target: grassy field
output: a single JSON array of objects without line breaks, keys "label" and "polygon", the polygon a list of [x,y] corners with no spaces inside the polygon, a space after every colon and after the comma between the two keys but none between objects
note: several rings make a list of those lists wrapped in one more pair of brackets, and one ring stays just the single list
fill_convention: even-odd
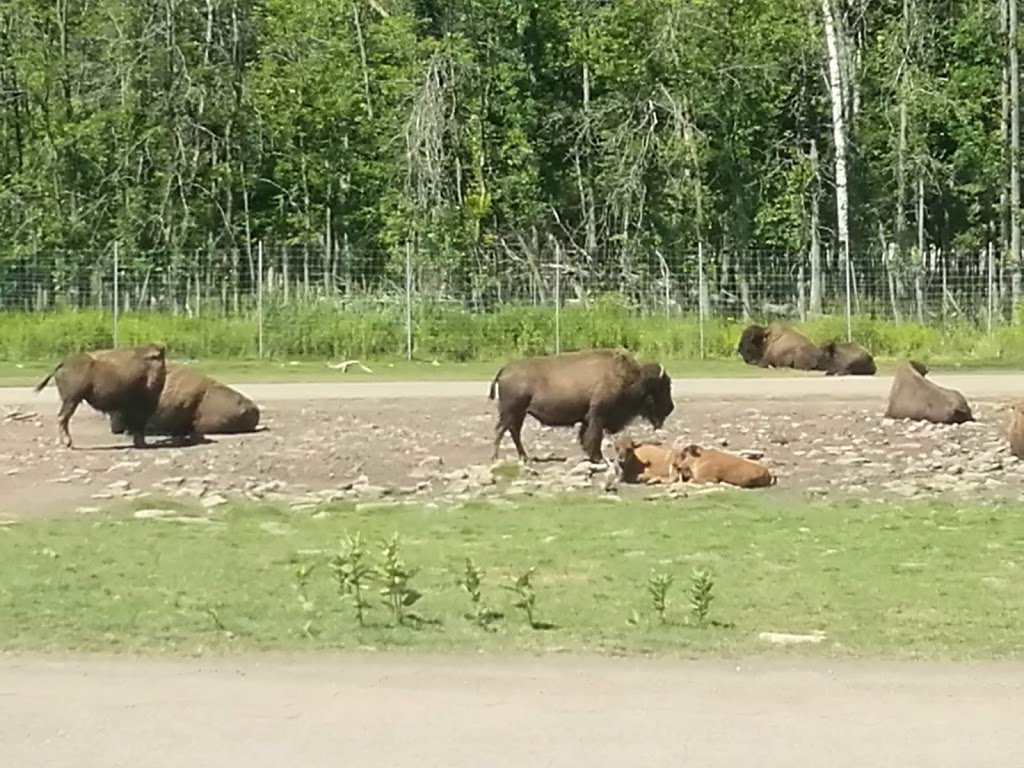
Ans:
[{"label": "grassy field", "polygon": [[[206,520],[135,519],[127,509],[99,518],[22,522],[0,526],[0,648],[7,650],[93,650],[187,654],[238,650],[352,648],[669,654],[687,656],[732,656],[783,653],[854,657],[1005,658],[1022,655],[1017,615],[1024,596],[1024,503],[966,507],[947,504],[787,504],[733,491],[670,501],[568,499],[478,502],[463,505],[327,506],[317,515],[257,506],[224,507]],[[423,595],[412,607],[426,623],[395,626],[374,585],[367,593],[366,627],[358,627],[351,601],[342,598],[327,561],[346,535],[358,532],[367,543],[370,557],[379,564],[383,538],[399,532],[402,558],[415,573],[409,583]],[[483,569],[482,601],[504,615],[487,630],[465,617],[471,600],[456,583],[468,557]],[[708,622],[701,627],[689,607],[693,568],[705,568],[714,580]],[[758,638],[761,631],[808,633],[819,629],[827,635],[821,644],[781,648]],[[515,605],[520,596],[504,588],[533,566],[534,628]],[[647,588],[652,571],[675,576],[667,598],[666,623],[660,621]],[[304,610],[297,572],[310,564]]]},{"label": "grassy field", "polygon": [[[385,378],[488,378],[504,360],[525,355],[550,353],[555,350],[554,311],[546,307],[508,306],[489,313],[471,313],[457,309],[419,308],[413,318],[413,362],[406,361],[403,313],[371,307],[345,311],[326,304],[267,309],[262,360],[258,348],[258,324],[255,317],[209,314],[198,317],[142,312],[122,315],[118,327],[119,345],[162,340],[173,359],[195,359],[209,372],[238,381],[255,378],[266,380],[330,380],[366,376]],[[620,345],[666,363],[674,376],[759,375],[764,372],[741,363],[734,349],[745,322],[718,318],[705,321],[702,345],[698,319],[692,316],[642,316],[609,297],[588,307],[564,307],[560,321],[561,350]],[[853,338],[870,350],[884,371],[897,360],[913,357],[926,361],[935,370],[953,367],[1000,369],[1024,366],[1024,326],[998,326],[992,332],[972,323],[922,325],[865,317],[853,318]],[[0,384],[22,384],[36,380],[67,352],[112,346],[112,316],[101,310],[65,311],[42,313],[0,312]],[[846,325],[843,316],[831,316],[795,325],[816,341],[845,337]],[[343,374],[328,365],[357,358],[374,371],[369,375],[353,367]]]}]

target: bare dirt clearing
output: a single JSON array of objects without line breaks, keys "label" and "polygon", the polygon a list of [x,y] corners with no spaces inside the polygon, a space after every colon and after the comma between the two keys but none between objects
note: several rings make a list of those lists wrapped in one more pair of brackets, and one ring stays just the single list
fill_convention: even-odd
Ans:
[{"label": "bare dirt clearing", "polygon": [[9,765],[55,768],[116,768],[143,764],[150,766],[331,766],[367,760],[389,766],[480,766],[515,766],[620,765],[675,766],[821,765],[846,766],[886,765],[995,767],[1017,764],[1024,740],[1017,723],[1024,676],[1020,665],[847,662],[678,662],[559,658],[537,659],[439,658],[390,654],[386,657],[329,655],[191,660],[0,658],[0,736]]},{"label": "bare dirt clearing", "polygon": [[[76,447],[71,451],[55,446],[56,397],[51,389],[34,398],[22,390],[0,390],[0,435],[0,518],[90,511],[111,499],[151,494],[197,497],[211,507],[236,494],[308,504],[327,498],[442,495],[460,497],[501,492],[534,493],[587,486],[600,492],[608,478],[574,471],[582,457],[573,429],[545,430],[529,418],[523,435],[528,452],[547,460],[522,469],[509,483],[507,472],[492,473],[489,458],[496,409],[479,382],[386,383],[375,385],[378,399],[366,399],[365,385],[242,385],[238,387],[261,403],[266,431],[239,436],[212,436],[207,444],[134,450],[122,436],[110,435],[106,420],[84,405],[70,424]],[[639,422],[630,432],[641,438],[722,445],[731,450],[757,450],[779,478],[778,486],[754,493],[853,495],[870,499],[945,493],[970,498],[1018,498],[1024,486],[1024,467],[1006,451],[1006,415],[999,407],[1024,389],[1024,376],[944,376],[939,383],[964,389],[979,423],[942,427],[882,419],[889,377],[850,379],[679,380],[673,385],[677,407],[658,436]],[[511,462],[515,451],[506,435],[500,459]],[[620,493],[666,493],[662,490],[626,487]],[[683,485],[668,493],[694,493],[699,487]],[[474,396],[445,396],[465,390]]]}]

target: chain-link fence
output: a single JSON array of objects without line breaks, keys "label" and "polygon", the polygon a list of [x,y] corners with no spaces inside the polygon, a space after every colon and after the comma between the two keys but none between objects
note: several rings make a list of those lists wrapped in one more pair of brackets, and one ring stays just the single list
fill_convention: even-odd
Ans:
[{"label": "chain-link fence", "polygon": [[621,310],[641,317],[694,318],[703,354],[705,325],[717,319],[790,322],[819,317],[842,318],[849,336],[856,317],[869,317],[936,327],[968,322],[990,332],[997,325],[1014,322],[1014,274],[992,245],[974,252],[912,251],[854,255],[849,272],[843,259],[825,247],[817,254],[772,251],[723,252],[697,247],[668,254],[655,250],[639,258],[593,258],[550,237],[534,243],[501,241],[468,253],[424,254],[411,249],[386,257],[333,244],[279,245],[257,242],[237,247],[170,254],[133,252],[112,244],[100,253],[52,252],[0,263],[0,312],[41,313],[73,309],[107,313],[116,344],[122,318],[150,313],[243,322],[254,329],[256,354],[265,355],[264,326],[267,316],[304,307],[345,315],[373,314],[394,325],[395,353],[412,357],[422,315],[439,312],[485,314],[521,307],[550,312],[548,347],[556,351],[563,347],[562,316],[569,307],[576,313],[611,300]]}]

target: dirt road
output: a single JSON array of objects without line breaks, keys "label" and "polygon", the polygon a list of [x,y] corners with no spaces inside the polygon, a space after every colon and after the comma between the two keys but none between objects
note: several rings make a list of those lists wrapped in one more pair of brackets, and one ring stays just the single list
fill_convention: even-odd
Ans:
[{"label": "dirt road", "polygon": [[180,768],[262,768],[361,765],[453,768],[679,766],[723,767],[772,766],[885,766],[1003,768],[1020,763],[1024,739],[1019,723],[1024,684],[1024,665],[966,665],[797,662],[683,662],[553,658],[539,659],[431,658],[397,656],[252,658],[221,660],[69,660],[9,658],[0,660],[0,738],[5,764],[22,768]]},{"label": "dirt road", "polygon": [[[725,400],[749,399],[834,398],[842,400],[861,399],[885,399],[891,384],[892,376],[854,377],[825,377],[820,374],[784,376],[777,375],[753,378],[675,378],[672,390],[677,397]],[[289,400],[466,398],[486,402],[490,381],[391,381],[320,383],[236,383],[224,380],[257,401]],[[958,389],[969,398],[1024,398],[1024,374],[936,374],[932,377],[943,386]],[[51,385],[38,395],[29,387],[0,387],[0,405],[56,404],[56,389]]]}]

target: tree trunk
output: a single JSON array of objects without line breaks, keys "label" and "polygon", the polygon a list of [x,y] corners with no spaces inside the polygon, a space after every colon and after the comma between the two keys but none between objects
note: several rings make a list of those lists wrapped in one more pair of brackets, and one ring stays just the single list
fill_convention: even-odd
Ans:
[{"label": "tree trunk", "polygon": [[920,262],[915,271],[915,297],[917,309],[917,323],[924,325],[924,299],[923,276],[927,268],[927,257],[925,249],[925,228],[924,217],[925,213],[924,200],[924,183],[923,176],[919,176],[917,188],[917,245]]},{"label": "tree trunk", "polygon": [[847,154],[846,138],[847,132],[844,111],[844,92],[839,55],[838,34],[831,0],[821,0],[823,13],[828,62],[833,134],[835,153],[835,179],[838,243],[846,277],[847,339],[851,338],[851,273],[848,210]]},{"label": "tree trunk", "polygon": [[820,226],[820,173],[817,143],[816,139],[811,139],[810,154],[812,174],[810,210],[810,286],[809,311],[812,316],[819,316],[823,314],[823,277],[821,255]]}]

